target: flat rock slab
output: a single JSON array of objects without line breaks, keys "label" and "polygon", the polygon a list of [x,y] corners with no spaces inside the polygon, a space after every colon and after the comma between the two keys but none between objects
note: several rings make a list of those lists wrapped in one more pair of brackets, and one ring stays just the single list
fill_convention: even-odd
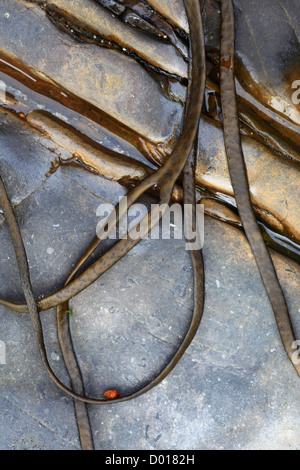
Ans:
[{"label": "flat rock slab", "polygon": [[[242,136],[242,143],[248,176],[252,203],[256,207],[259,217],[266,223],[275,230],[298,243],[300,239],[300,212],[299,208],[300,182],[299,165],[285,159],[262,143],[248,136]],[[211,120],[202,117],[200,125],[198,151],[198,164],[196,174],[197,183],[200,187],[228,195],[233,197],[234,195],[229,174],[222,127]]]},{"label": "flat rock slab", "polygon": [[43,6],[47,12],[47,7],[52,8],[56,8],[57,13],[63,15],[66,19],[71,18],[71,21],[83,28],[88,32],[114,42],[122,48],[125,53],[127,48],[149,63],[156,67],[160,68],[171,74],[184,78],[188,78],[188,66],[181,55],[172,45],[163,40],[136,29],[129,24],[124,23],[108,10],[93,1],[85,0],[77,4],[71,0],[44,0]]},{"label": "flat rock slab", "polygon": [[182,29],[185,33],[189,33],[189,27],[187,17],[185,10],[184,5],[182,0],[148,0],[148,4],[152,6],[152,7],[166,18],[172,23]]},{"label": "flat rock slab", "polygon": [[91,104],[114,119],[131,133],[151,142],[167,148],[165,144],[176,141],[181,124],[183,109],[182,105],[173,101],[166,96],[162,90],[159,82],[142,66],[133,59],[115,50],[111,50],[91,44],[82,44],[60,31],[51,22],[44,11],[34,4],[15,0],[2,0],[0,7],[0,28],[1,46],[0,51],[13,59],[19,58],[27,69],[50,84],[56,83],[65,94],[73,94],[82,100]]},{"label": "flat rock slab", "polygon": [[[109,450],[136,449],[299,449],[299,380],[283,349],[272,312],[249,247],[241,231],[206,217],[204,253],[206,276],[206,304],[202,324],[192,345],[170,376],[149,393],[131,402],[105,407],[88,406],[96,448]],[[87,391],[90,395],[101,396],[108,388],[117,388],[123,392],[133,391],[155,375],[174,352],[187,328],[191,315],[193,290],[191,261],[183,240],[145,240],[89,288],[71,301],[72,319],[72,332]],[[33,286],[37,295],[48,294],[62,285],[67,274],[94,235],[97,222],[96,209],[101,202],[116,202],[125,189],[79,169],[62,167],[50,176],[16,207],[30,262]],[[64,395],[48,378],[42,367],[28,316],[16,314],[1,307],[0,338],[6,345],[6,364],[0,365],[0,448],[5,449],[79,449],[72,399]],[[0,232],[1,247],[0,294],[18,301],[22,298],[14,256],[6,226],[2,221]],[[300,332],[298,296],[300,284],[300,266],[276,254],[274,259],[291,312],[297,336]],[[55,311],[42,313],[47,349],[51,364],[64,383],[68,382],[56,336]],[[12,179],[6,179],[10,194],[14,195],[31,164],[28,156],[28,165]],[[16,147],[14,134],[2,138],[13,160],[17,162],[20,149]],[[32,139],[30,149],[32,156],[38,152],[39,143]],[[45,171],[53,155],[45,150],[44,157]],[[34,187],[31,181],[28,191]]]}]

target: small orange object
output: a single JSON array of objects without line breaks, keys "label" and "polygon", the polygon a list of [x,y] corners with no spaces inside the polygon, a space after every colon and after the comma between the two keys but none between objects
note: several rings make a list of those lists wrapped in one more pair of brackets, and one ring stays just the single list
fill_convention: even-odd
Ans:
[{"label": "small orange object", "polygon": [[109,400],[112,400],[118,398],[120,394],[118,391],[114,390],[109,390],[104,393],[104,397]]}]

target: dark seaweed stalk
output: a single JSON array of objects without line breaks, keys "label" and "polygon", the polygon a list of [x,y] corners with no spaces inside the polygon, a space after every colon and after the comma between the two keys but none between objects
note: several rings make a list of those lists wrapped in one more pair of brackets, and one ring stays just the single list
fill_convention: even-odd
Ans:
[{"label": "dark seaweed stalk", "polygon": [[294,354],[293,345],[295,341],[295,337],[286,302],[269,252],[258,225],[250,199],[248,177],[242,149],[238,117],[234,70],[235,26],[234,19],[234,12],[232,0],[221,0],[222,10],[222,27],[220,67],[221,71],[221,97],[223,113],[224,137],[229,170],[238,210],[246,235],[254,255],[265,287],[274,312],[281,338],[287,353],[297,372],[300,376],[300,364],[296,364],[292,359]]},{"label": "dark seaweed stalk", "polygon": [[[192,150],[198,129],[205,88],[205,48],[201,14],[198,2],[193,0],[184,0],[190,24],[190,44],[192,55],[191,79],[185,121],[180,139],[173,152],[163,167],[140,183],[134,190],[127,195],[128,205],[119,213],[120,219],[126,213],[128,208],[148,189],[157,184],[160,185],[160,202],[165,205],[169,203],[175,183],[183,169]],[[36,312],[64,303],[87,287],[112,266],[140,241],[145,233],[141,233],[140,239],[134,241],[130,236],[125,240],[121,240],[81,275],[58,292],[47,298],[38,301]],[[203,302],[199,298],[202,289],[197,290],[196,295],[197,300],[190,328],[177,351],[171,360],[158,376],[145,386],[132,394],[112,400],[102,400],[85,397],[69,389],[55,377],[45,358],[44,363],[51,377],[60,388],[77,400],[95,404],[108,404],[125,401],[137,397],[151,389],[163,380],[175,366],[186,350],[193,338],[202,315],[202,308]],[[157,223],[162,215],[158,210],[157,213],[146,216],[148,223],[147,233]],[[19,305],[1,299],[0,303],[17,311],[28,311],[29,307],[25,305]],[[44,346],[41,332],[39,332],[38,338],[41,350]],[[34,326],[38,331],[39,327],[37,320],[38,314],[34,316],[35,320]],[[195,274],[197,279],[200,273],[198,270]]]}]

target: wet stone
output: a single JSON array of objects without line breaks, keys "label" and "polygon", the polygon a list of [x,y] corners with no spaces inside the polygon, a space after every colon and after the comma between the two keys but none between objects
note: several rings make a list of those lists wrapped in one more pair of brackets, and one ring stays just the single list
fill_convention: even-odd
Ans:
[{"label": "wet stone", "polygon": [[46,179],[46,174],[51,168],[51,163],[55,161],[55,154],[41,143],[40,134],[31,130],[32,129],[19,119],[13,117],[0,107],[0,149],[1,171],[2,178],[9,182],[10,192],[10,197],[14,205],[17,205],[40,187]]},{"label": "wet stone", "polygon": [[182,0],[147,0],[147,3],[171,22],[180,28],[186,33],[188,33],[189,29],[187,18],[183,2]]},{"label": "wet stone", "polygon": [[[175,74],[183,78],[188,78],[187,65],[183,58],[176,49],[172,45],[165,41],[152,35],[147,34],[133,27],[128,23],[123,23],[116,15],[112,15],[110,11],[95,3],[88,0],[81,1],[80,4],[69,0],[50,0],[43,2],[43,8],[47,11],[55,9],[57,15],[62,15],[70,25],[68,29],[74,27],[78,24],[83,32],[81,36],[84,42],[84,29],[88,33],[98,36],[101,44],[101,38],[109,41],[113,41],[120,46],[124,53],[128,49],[136,54],[140,57],[154,66],[162,69],[171,74]],[[55,15],[52,20],[55,22]]]},{"label": "wet stone", "polygon": [[[299,126],[300,120],[300,113],[297,90],[298,86],[292,84],[299,79],[299,55],[300,51],[299,36],[300,13],[298,3],[294,0],[264,0],[257,2],[250,2],[246,0],[238,0],[234,2],[236,39],[235,43],[236,67],[236,77],[243,88],[265,106],[273,110]],[[206,43],[209,50],[219,50],[220,44],[221,8],[220,2],[213,0],[206,0],[203,12],[203,19]]]},{"label": "wet stone", "polygon": [[[248,174],[252,202],[259,210],[259,217],[273,228],[295,241],[300,242],[299,235],[300,231],[299,222],[299,192],[300,188],[299,177],[299,165],[286,161],[263,144],[250,137],[242,137],[243,148]],[[203,117],[200,124],[198,165],[197,170],[197,182],[200,187],[233,196],[233,192],[229,175],[222,129],[219,124]]]},{"label": "wet stone", "polygon": [[[66,123],[80,133],[93,141],[94,143],[113,151],[140,161],[149,165],[149,161],[131,143],[105,128],[98,123],[52,99],[45,95],[34,91],[5,73],[0,72],[0,80],[5,86],[5,93],[0,98],[0,103],[3,104],[8,112],[21,114],[29,120],[32,111],[36,111],[44,113],[49,113],[54,119],[58,119],[64,124]],[[51,140],[48,138],[41,137],[41,143],[47,147],[51,147]]]},{"label": "wet stone", "polygon": [[[240,0],[236,4],[237,50],[236,55],[246,72],[240,71],[240,79],[244,87],[250,90],[262,102],[276,111],[285,115],[295,123],[300,124],[300,113],[299,104],[293,104],[292,96],[295,91],[292,87],[293,82],[299,79],[299,58],[300,50],[299,35],[294,24],[299,24],[300,16],[299,8],[296,2],[288,0],[280,1],[266,0],[256,3]],[[272,31],[276,31],[276,34],[271,34],[266,24],[272,25]]]},{"label": "wet stone", "polygon": [[[26,8],[25,3],[17,0],[4,0],[0,6],[0,26],[1,48],[8,56],[22,58],[22,62],[39,76],[44,79],[53,81],[63,88],[64,92],[69,92],[92,104],[113,118],[138,136],[141,136],[153,143],[160,144],[163,153],[177,136],[182,117],[182,107],[179,103],[173,102],[165,96],[158,82],[140,65],[134,60],[118,52],[93,45],[80,44],[67,35],[59,32],[46,16],[46,13],[36,6],[31,4],[31,8]],[[7,10],[10,14],[9,20],[5,19],[4,14]]]}]

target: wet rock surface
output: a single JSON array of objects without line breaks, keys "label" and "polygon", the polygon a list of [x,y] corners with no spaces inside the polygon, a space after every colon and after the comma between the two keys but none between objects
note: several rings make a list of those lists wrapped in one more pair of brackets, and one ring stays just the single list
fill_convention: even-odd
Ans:
[{"label": "wet rock surface", "polygon": [[[167,40],[142,29],[146,26],[130,12],[130,1],[109,3],[127,3],[129,16],[113,17],[102,1],[84,0],[80,9],[69,0],[45,1],[2,0],[0,7],[0,85],[7,82],[8,93],[0,93],[0,169],[16,211],[26,246],[35,295],[45,296],[60,288],[74,265],[94,237],[98,220],[95,212],[100,203],[116,203],[126,191],[162,163],[174,145],[180,131],[186,87],[187,22],[182,0],[147,0],[155,15],[168,22],[173,32]],[[234,201],[225,157],[216,63],[219,45],[220,3],[208,0],[201,2],[208,54],[208,96],[200,127],[197,172],[198,195],[206,210],[204,254],[206,283],[204,316],[195,340],[170,376],[146,395],[127,403],[102,407],[88,406],[96,449],[299,449],[299,380],[283,348],[269,302],[234,206]],[[87,394],[100,398],[108,388],[129,394],[154,376],[174,353],[189,325],[193,302],[192,264],[183,240],[144,240],[102,277],[70,302],[71,328]],[[299,242],[299,164],[286,157],[298,158],[298,108],[290,101],[290,79],[296,77],[299,43],[296,1],[286,0],[279,2],[235,0],[237,28],[238,89],[243,141],[253,203],[259,219],[290,242]],[[80,449],[72,400],[53,385],[43,369],[28,316],[17,314],[1,307],[0,340],[6,344],[6,364],[0,364],[0,448],[5,449]],[[21,303],[23,298],[13,249],[6,224],[0,213],[1,266],[0,273],[1,296]],[[300,334],[299,307],[300,267],[296,262],[273,251],[272,255],[289,307],[297,339]],[[69,384],[56,334],[55,310],[41,313],[50,363],[64,383]],[[146,61],[147,65],[108,44],[101,46],[101,38],[131,49]],[[277,35],[274,43],[265,24],[277,24]],[[148,204],[156,201],[155,194],[147,194],[143,201]],[[176,197],[180,200],[182,193],[179,185]],[[149,70],[149,63],[161,70]],[[58,26],[58,13],[64,13]]]},{"label": "wet rock surface", "polygon": [[[245,71],[240,70],[240,78],[243,86],[269,107],[283,114],[296,123],[300,123],[300,111],[299,104],[293,104],[292,96],[295,91],[292,87],[292,83],[299,78],[299,54],[300,50],[299,37],[299,24],[300,14],[297,2],[288,0],[280,1],[249,2],[244,0],[238,0],[235,4],[236,8],[237,34],[238,47],[236,55]],[[263,26],[272,23],[272,28],[278,34],[270,34],[269,29]]]},{"label": "wet rock surface", "polygon": [[[66,34],[59,32],[46,16],[45,12],[35,5],[16,0],[9,1],[5,0],[1,3],[0,18],[1,48],[9,58],[21,58],[22,64],[33,73],[47,82],[59,84],[65,94],[74,94],[111,117],[137,135],[153,143],[158,144],[167,151],[168,145],[178,134],[182,116],[182,106],[166,97],[157,81],[141,66],[134,60],[117,51],[90,45],[81,44]],[[37,49],[36,44],[41,45]]]},{"label": "wet rock surface", "polygon": [[[203,321],[194,342],[172,374],[156,389],[132,402],[101,408],[90,406],[89,411],[97,449],[199,449],[298,448],[299,422],[299,409],[298,379],[282,348],[273,315],[245,237],[238,230],[206,217],[204,255],[206,274],[206,304]],[[71,301],[73,338],[83,374],[87,393],[99,397],[109,388],[130,392],[153,376],[173,353],[188,325],[192,306],[192,269],[190,259],[181,240],[147,240],[138,245],[132,252],[88,289]],[[77,258],[94,235],[97,221],[96,209],[101,201],[115,202],[124,191],[122,187],[77,168],[61,167],[41,185],[32,171],[24,194],[27,198],[18,204],[17,211],[30,263],[33,284],[37,295],[48,294],[60,286]],[[1,308],[1,340],[6,342],[6,365],[1,365],[1,449],[78,449],[79,445],[72,401],[61,393],[49,380],[41,365],[29,318]],[[1,294],[15,300],[22,300],[14,255],[6,225],[2,223],[0,232],[2,249]],[[297,264],[279,255],[273,255],[290,308],[296,331],[300,333],[298,302],[300,271]],[[56,337],[55,312],[50,311],[42,314],[49,357],[54,370],[68,383]],[[47,172],[54,155],[43,147],[43,160],[38,158],[40,145],[33,133],[26,137],[36,161]],[[6,133],[3,123],[1,136],[13,158],[20,159],[21,147],[15,148],[15,134]],[[22,174],[15,174],[15,180],[6,179],[13,201],[23,178]],[[6,116],[6,126],[12,124]]]},{"label": "wet rock surface", "polygon": [[56,22],[62,27],[61,15],[65,20],[65,26],[69,21],[70,25],[67,29],[72,30],[72,24],[75,29],[77,24],[80,25],[81,33],[81,40],[84,41],[84,31],[86,31],[87,39],[92,39],[87,33],[91,33],[93,38],[101,43],[101,39],[115,43],[120,46],[121,52],[126,53],[127,49],[154,66],[182,78],[187,78],[188,68],[187,64],[184,59],[174,47],[162,39],[135,29],[131,24],[123,22],[108,10],[98,5],[94,1],[86,0],[77,4],[69,0],[41,1],[34,2],[43,7],[54,23]]},{"label": "wet rock surface", "polygon": [[149,0],[148,3],[150,5],[160,13],[166,18],[179,27],[188,34],[189,28],[188,23],[186,15],[183,4],[181,0]]},{"label": "wet rock surface", "polygon": [[[299,223],[299,202],[300,180],[299,165],[287,162],[263,144],[250,137],[246,136],[242,138],[243,148],[247,169],[251,195],[253,205],[258,208],[258,212],[263,221],[277,231],[299,243],[300,230]],[[229,175],[224,143],[222,127],[203,117],[200,127],[199,138],[199,151],[197,171],[197,182],[200,187],[234,197]]]}]

